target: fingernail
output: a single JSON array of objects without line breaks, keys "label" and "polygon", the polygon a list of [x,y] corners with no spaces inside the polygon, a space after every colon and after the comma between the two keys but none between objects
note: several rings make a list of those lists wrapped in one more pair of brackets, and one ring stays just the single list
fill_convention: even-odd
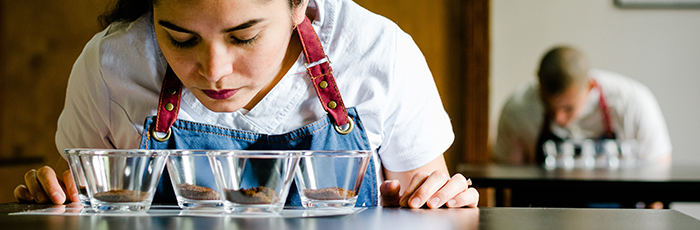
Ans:
[{"label": "fingernail", "polygon": [[65,198],[62,194],[58,192],[54,192],[52,195],[53,200],[56,201],[60,201],[60,200]]},{"label": "fingernail", "polygon": [[397,181],[399,180],[390,180],[390,183],[387,184],[392,185],[399,182]]},{"label": "fingernail", "polygon": [[467,180],[467,184],[468,186],[472,186],[473,183],[472,182],[470,178],[468,179]]},{"label": "fingernail", "polygon": [[433,208],[437,208],[438,205],[440,201],[441,200],[437,197],[433,198],[429,203],[430,203],[430,207]]},{"label": "fingernail", "polygon": [[410,203],[410,206],[414,208],[419,208],[420,206],[421,201],[420,199],[416,197],[417,198],[413,198]]},{"label": "fingernail", "polygon": [[453,200],[449,200],[447,203],[449,207],[454,207],[456,204],[456,200],[452,199]]}]

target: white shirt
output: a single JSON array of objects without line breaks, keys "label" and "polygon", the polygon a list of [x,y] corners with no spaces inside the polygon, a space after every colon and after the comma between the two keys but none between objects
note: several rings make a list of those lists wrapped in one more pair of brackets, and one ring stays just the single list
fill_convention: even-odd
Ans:
[{"label": "white shirt", "polygon": [[[317,15],[312,23],[332,64],[334,75],[346,107],[356,107],[364,125],[372,148],[377,149],[382,165],[387,169],[398,172],[414,169],[426,164],[442,154],[451,144],[454,138],[450,121],[443,107],[430,71],[422,54],[410,36],[388,19],[370,12],[349,0],[311,0],[309,6]],[[151,15],[147,14],[131,23],[115,23],[92,38],[74,65],[68,85],[65,107],[59,119],[56,142],[59,152],[68,147],[138,149],[146,117],[156,115],[160,89],[167,63],[160,50],[154,34],[154,28]],[[219,113],[208,110],[188,90],[184,88],[178,119],[267,134],[279,134],[288,132],[327,116],[322,108],[300,57],[278,84],[250,111],[242,110],[230,113]]]},{"label": "white shirt", "polygon": [[[610,116],[612,128],[620,141],[634,140],[639,145],[637,158],[643,162],[654,162],[659,159],[670,155],[672,149],[670,139],[665,121],[656,99],[648,88],[642,84],[630,78],[615,73],[599,70],[591,70],[589,74],[591,78],[595,79],[603,92]],[[505,104],[500,116],[495,144],[492,152],[496,161],[518,164],[526,163],[526,159],[535,159],[537,139],[542,128],[544,108],[538,93],[539,87],[536,79],[519,86]],[[585,106],[573,124],[565,128],[557,125],[553,121],[550,127],[554,134],[562,138],[599,138],[605,131],[605,125],[603,115],[599,105],[600,97],[600,91],[594,87],[589,94]]]}]

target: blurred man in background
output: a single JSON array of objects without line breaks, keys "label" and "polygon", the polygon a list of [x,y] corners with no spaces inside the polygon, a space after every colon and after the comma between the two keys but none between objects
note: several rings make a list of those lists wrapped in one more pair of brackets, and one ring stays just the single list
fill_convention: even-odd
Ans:
[{"label": "blurred man in background", "polygon": [[537,79],[520,86],[509,98],[501,111],[495,143],[492,150],[493,156],[497,162],[515,164],[542,163],[544,158],[543,145],[548,139],[553,141],[592,139],[597,140],[612,139],[620,143],[634,143],[635,149],[632,156],[639,163],[670,164],[672,147],[664,117],[654,96],[646,86],[630,78],[615,73],[589,68],[589,62],[583,54],[574,48],[564,46],[551,49],[542,57]]}]

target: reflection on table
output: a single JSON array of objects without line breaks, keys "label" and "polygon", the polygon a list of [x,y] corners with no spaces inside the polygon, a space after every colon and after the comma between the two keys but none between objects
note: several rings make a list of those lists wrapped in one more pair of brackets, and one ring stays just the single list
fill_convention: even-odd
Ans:
[{"label": "reflection on table", "polygon": [[700,221],[673,210],[598,209],[511,208],[445,209],[432,210],[422,209],[416,210],[396,208],[370,208],[354,214],[322,217],[286,218],[247,218],[223,216],[152,216],[145,214],[141,216],[104,216],[91,214],[87,215],[7,215],[11,213],[32,209],[49,208],[62,209],[56,206],[11,204],[1,204],[0,209],[0,224],[5,229],[102,229],[108,230],[121,229],[188,229],[196,230],[219,229],[359,229],[367,230],[378,229],[548,229],[700,229]]}]

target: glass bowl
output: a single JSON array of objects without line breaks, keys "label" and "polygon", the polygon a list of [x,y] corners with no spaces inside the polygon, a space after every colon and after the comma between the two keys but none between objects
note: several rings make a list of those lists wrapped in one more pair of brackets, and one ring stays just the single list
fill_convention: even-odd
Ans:
[{"label": "glass bowl", "polygon": [[221,209],[223,212],[223,200],[221,196],[207,155],[205,150],[172,150],[168,156],[167,165],[168,172],[171,180],[178,204],[183,209],[188,210],[211,209]]},{"label": "glass bowl", "polygon": [[87,187],[86,189],[87,184],[83,169],[80,163],[80,160],[78,156],[78,151],[75,149],[65,149],[64,151],[66,154],[69,165],[70,170],[74,180],[77,191],[78,191],[79,201],[84,207],[91,207],[89,196],[87,192]]},{"label": "glass bowl", "polygon": [[372,154],[372,150],[354,150],[350,151],[305,151],[301,157],[295,175],[295,180],[301,200],[302,206],[309,209],[350,209],[354,207]]},{"label": "glass bowl", "polygon": [[226,212],[242,214],[277,214],[283,209],[293,178],[293,173],[297,165],[300,153],[299,151],[284,151],[230,150],[228,151],[209,151],[210,162],[219,188],[220,194],[224,194],[224,207]]},{"label": "glass bowl", "polygon": [[144,212],[149,209],[160,177],[166,162],[166,158],[169,152],[168,150],[132,150],[98,149],[76,149],[87,183],[87,192],[90,199],[91,206],[96,212],[116,211],[133,212]]}]

